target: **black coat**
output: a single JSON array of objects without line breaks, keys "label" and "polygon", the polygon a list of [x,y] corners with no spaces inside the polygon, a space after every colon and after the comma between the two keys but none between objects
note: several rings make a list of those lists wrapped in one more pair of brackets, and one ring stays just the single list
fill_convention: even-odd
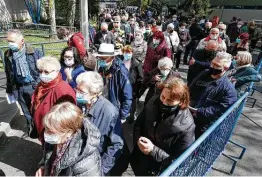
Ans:
[{"label": "black coat", "polygon": [[140,90],[142,86],[143,80],[143,71],[142,67],[143,63],[137,59],[136,58],[132,58],[131,65],[129,72],[129,79],[132,86],[133,96],[133,97],[138,98],[140,97]]},{"label": "black coat", "polygon": [[94,40],[94,44],[97,49],[99,48],[100,44],[104,43],[111,44],[115,44],[115,39],[114,34],[110,31],[107,32],[107,35],[105,39],[104,40],[103,35],[101,31],[99,31],[96,35]]},{"label": "black coat", "polygon": [[[134,128],[134,142],[135,147],[132,153],[130,162],[136,176],[152,175],[156,175],[170,164],[172,160],[176,158],[180,155],[194,142],[195,138],[194,132],[195,130],[195,126],[194,121],[189,109],[182,110],[178,109],[171,113],[171,115],[166,117],[162,118],[160,110],[161,100],[160,102],[159,96],[155,96],[149,101],[147,105],[143,110],[136,121]],[[154,145],[155,145],[153,151],[148,155],[144,155],[140,150],[137,145],[137,141],[141,136],[145,137],[151,140]]]},{"label": "black coat", "polygon": [[[101,159],[100,154],[98,149],[100,141],[100,135],[99,131],[88,119],[84,118],[83,121],[83,125],[82,129],[80,129],[73,135],[72,139],[69,144],[61,158],[59,162],[54,169],[54,176],[101,176],[102,174],[101,163]],[[44,176],[50,176],[51,169],[50,167],[52,166],[54,157],[56,154],[54,149],[52,145],[45,143],[44,148],[44,157],[39,165],[44,168]]]}]

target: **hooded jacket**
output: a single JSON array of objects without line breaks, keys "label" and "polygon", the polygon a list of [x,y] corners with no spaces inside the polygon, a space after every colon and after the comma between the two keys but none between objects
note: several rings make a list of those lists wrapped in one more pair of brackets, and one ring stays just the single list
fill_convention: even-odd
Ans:
[{"label": "hooded jacket", "polygon": [[82,33],[80,32],[76,32],[78,33],[74,33],[72,37],[69,39],[68,44],[69,47],[73,47],[72,46],[77,48],[79,52],[80,56],[81,60],[82,59],[87,55],[87,51],[84,44],[84,37]]},{"label": "hooded jacket", "polygon": [[[65,151],[62,155],[60,160],[54,168],[54,176],[102,176],[101,165],[101,159],[98,148],[100,141],[100,135],[99,131],[89,120],[84,118],[83,121],[83,127],[76,132],[72,137]],[[40,163],[40,167],[44,167],[44,176],[50,176],[51,169],[53,162],[51,159],[56,155],[57,155],[54,150],[54,146],[53,146],[45,142],[44,151],[44,157]]]}]

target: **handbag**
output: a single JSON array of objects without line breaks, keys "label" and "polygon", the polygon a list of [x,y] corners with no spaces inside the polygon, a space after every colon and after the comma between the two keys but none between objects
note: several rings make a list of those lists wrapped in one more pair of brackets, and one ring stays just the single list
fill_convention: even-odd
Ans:
[{"label": "handbag", "polygon": [[172,52],[173,54],[177,52],[177,47],[175,47],[172,43],[172,41],[170,35],[168,35],[171,45]]}]

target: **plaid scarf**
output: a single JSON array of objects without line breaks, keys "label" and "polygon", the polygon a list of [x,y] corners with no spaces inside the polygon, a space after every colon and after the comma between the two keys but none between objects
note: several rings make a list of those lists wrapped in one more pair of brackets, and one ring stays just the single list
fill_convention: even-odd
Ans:
[{"label": "plaid scarf", "polygon": [[26,78],[24,77],[30,77],[32,80],[32,77],[30,73],[29,67],[26,59],[26,51],[25,44],[22,49],[18,51],[14,52],[13,53],[13,60],[14,58],[17,74],[18,76]]}]

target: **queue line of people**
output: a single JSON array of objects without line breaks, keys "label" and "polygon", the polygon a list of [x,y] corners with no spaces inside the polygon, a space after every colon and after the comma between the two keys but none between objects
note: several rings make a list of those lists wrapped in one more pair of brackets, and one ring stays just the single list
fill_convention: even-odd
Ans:
[{"label": "queue line of people", "polygon": [[[246,33],[240,37],[241,45],[237,45],[237,53],[234,57],[227,53],[225,26],[220,24],[217,28],[211,28],[208,37],[200,38],[204,33],[199,27],[196,19],[192,19],[191,27],[187,31],[185,23],[176,24],[176,28],[173,23],[166,25],[167,31],[162,33],[162,28],[157,25],[155,21],[147,27],[152,30],[150,35],[145,36],[147,30],[129,28],[126,17],[122,18],[122,26],[117,15],[112,22],[114,28],[109,32],[107,23],[102,23],[101,28],[94,40],[98,49],[96,53],[92,54],[86,51],[81,54],[79,47],[83,39],[78,35],[70,34],[69,41],[73,40],[78,45],[68,42],[69,47],[65,48],[61,55],[60,61],[54,57],[42,57],[41,52],[27,45],[20,31],[16,30],[10,30],[7,35],[9,49],[5,54],[4,62],[7,79],[7,94],[14,94],[22,108],[26,118],[30,137],[39,139],[43,146],[44,154],[41,165],[35,176],[52,175],[93,175],[102,176],[121,175],[130,163],[136,175],[157,175],[190,146],[214,122],[237,100],[241,87],[246,83],[254,81],[260,81],[261,77],[251,64],[253,56],[247,51],[241,50],[243,46],[248,45]],[[130,124],[134,123],[134,150],[129,155],[123,132],[122,124],[127,120]],[[174,68],[174,64],[179,67],[181,53],[185,53],[183,64],[189,64],[188,79],[187,84],[180,79],[180,75]],[[142,112],[136,119],[137,101],[149,88]],[[187,56],[192,55],[188,61]],[[90,163],[94,168],[90,169]],[[134,21],[133,16],[130,21]],[[177,55],[176,51],[181,51]]]}]

